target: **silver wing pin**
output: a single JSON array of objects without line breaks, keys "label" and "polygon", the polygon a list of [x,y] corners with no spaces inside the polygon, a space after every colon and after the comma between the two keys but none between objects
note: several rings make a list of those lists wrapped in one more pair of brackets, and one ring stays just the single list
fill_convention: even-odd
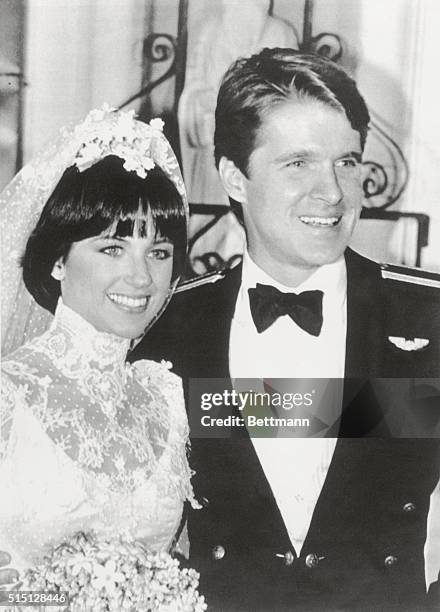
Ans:
[{"label": "silver wing pin", "polygon": [[388,340],[394,345],[398,348],[404,351],[416,351],[421,350],[425,348],[429,345],[429,339],[425,338],[421,338],[407,339],[403,337],[392,336],[388,336]]}]

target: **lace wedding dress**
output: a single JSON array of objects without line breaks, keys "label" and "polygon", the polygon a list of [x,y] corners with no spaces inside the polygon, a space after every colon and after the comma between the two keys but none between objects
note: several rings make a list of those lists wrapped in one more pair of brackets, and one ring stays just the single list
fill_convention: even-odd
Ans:
[{"label": "lace wedding dress", "polygon": [[186,454],[188,431],[180,379],[168,370],[167,364],[143,360],[131,365],[124,362],[129,341],[99,332],[60,301],[51,328],[45,333],[12,353],[2,364],[2,389],[0,455],[0,550],[6,550],[12,555],[14,567],[20,570],[36,564],[50,547],[59,543],[77,531],[92,531],[110,537],[121,535],[142,541],[151,551],[170,550],[181,521],[183,502],[187,499],[195,506]]}]

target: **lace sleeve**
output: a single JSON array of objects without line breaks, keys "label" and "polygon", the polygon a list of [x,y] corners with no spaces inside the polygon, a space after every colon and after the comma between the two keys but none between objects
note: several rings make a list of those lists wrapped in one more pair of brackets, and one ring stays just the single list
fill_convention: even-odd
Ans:
[{"label": "lace sleeve", "polygon": [[9,439],[13,417],[14,409],[18,403],[24,401],[24,390],[19,387],[15,386],[7,374],[3,370],[1,373],[1,390],[0,413],[0,461],[4,458]]},{"label": "lace sleeve", "polygon": [[136,373],[136,377],[144,388],[150,390],[156,395],[162,395],[167,409],[170,429],[178,432],[185,444],[187,443],[189,435],[189,430],[185,407],[182,381],[180,377],[169,370],[173,365],[167,361],[157,362],[146,360],[140,360],[132,364]]},{"label": "lace sleeve", "polygon": [[160,394],[163,399],[163,419],[168,423],[168,444],[171,450],[171,467],[168,476],[174,487],[175,493],[183,500],[188,500],[194,508],[201,508],[195,498],[191,482],[192,472],[188,463],[189,447],[189,429],[184,399],[183,387],[181,378],[169,370],[173,366],[168,362],[163,361],[159,363],[145,360],[141,360],[132,364],[136,373],[137,378],[144,388],[156,395]]}]

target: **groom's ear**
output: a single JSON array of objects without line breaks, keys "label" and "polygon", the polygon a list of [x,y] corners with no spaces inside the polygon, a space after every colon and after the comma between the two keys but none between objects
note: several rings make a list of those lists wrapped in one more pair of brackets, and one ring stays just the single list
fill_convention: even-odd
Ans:
[{"label": "groom's ear", "polygon": [[63,281],[65,277],[65,269],[64,260],[61,256],[55,263],[52,269],[51,275],[54,279],[59,281]]},{"label": "groom's ear", "polygon": [[223,156],[220,160],[218,169],[223,186],[229,197],[242,204],[247,202],[247,180],[243,173],[237,167],[234,162]]}]

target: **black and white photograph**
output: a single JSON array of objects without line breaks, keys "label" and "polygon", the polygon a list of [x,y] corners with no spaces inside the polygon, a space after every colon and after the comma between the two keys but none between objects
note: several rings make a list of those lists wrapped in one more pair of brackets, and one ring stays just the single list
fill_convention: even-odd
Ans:
[{"label": "black and white photograph", "polygon": [[0,0],[0,225],[1,229],[0,612],[24,610],[82,612],[426,612],[440,609],[440,117],[439,110],[440,2],[431,0]]}]

